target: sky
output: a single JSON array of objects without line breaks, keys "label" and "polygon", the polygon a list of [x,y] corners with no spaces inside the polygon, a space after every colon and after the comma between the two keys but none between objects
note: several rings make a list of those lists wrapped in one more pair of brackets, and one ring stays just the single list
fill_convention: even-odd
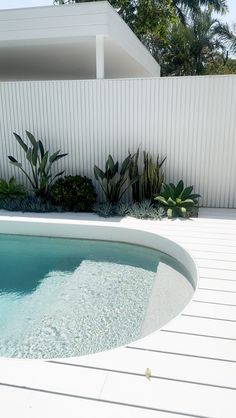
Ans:
[{"label": "sky", "polygon": [[[24,7],[43,6],[48,5],[52,5],[53,1],[54,0],[0,0],[0,9],[17,8]],[[229,15],[225,16],[223,20],[224,20],[231,24],[231,23],[235,22],[236,24],[236,0],[228,0],[229,11]]]}]

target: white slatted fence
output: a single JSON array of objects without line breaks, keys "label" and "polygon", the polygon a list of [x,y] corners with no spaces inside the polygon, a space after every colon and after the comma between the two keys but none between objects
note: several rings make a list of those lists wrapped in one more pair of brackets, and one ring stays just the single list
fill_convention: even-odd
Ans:
[{"label": "white slatted fence", "polygon": [[236,207],[236,76],[205,77],[191,77],[115,80],[61,81],[45,81],[0,83],[0,176],[8,177],[13,173],[22,181],[22,177],[8,164],[7,155],[11,154],[21,159],[23,155],[12,135],[13,130],[23,136],[26,129],[45,141],[52,151],[60,148],[64,152],[69,152],[69,156],[58,165],[66,168],[66,174],[80,173],[93,177],[94,163],[102,167],[108,154],[112,154],[121,161],[126,156],[129,149],[134,153],[138,146],[156,155],[167,156],[165,168],[167,181],[176,181],[182,178],[188,185],[193,184],[196,191],[203,195],[202,204],[209,207]]}]

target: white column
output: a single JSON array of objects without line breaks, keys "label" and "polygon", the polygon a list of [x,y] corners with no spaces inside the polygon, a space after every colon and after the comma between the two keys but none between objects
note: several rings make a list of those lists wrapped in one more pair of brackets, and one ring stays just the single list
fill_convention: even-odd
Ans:
[{"label": "white column", "polygon": [[104,35],[96,35],[96,78],[99,79],[104,79]]}]

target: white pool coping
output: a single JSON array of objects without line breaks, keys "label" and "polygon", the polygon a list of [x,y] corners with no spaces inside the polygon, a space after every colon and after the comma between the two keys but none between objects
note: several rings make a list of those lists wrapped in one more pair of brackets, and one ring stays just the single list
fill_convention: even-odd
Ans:
[{"label": "white pool coping", "polygon": [[[210,417],[235,418],[236,360],[236,211],[202,209],[198,219],[187,221],[142,221],[131,218],[114,218],[105,220],[94,215],[69,215],[62,214],[18,215],[0,211],[0,232],[52,236],[78,237],[78,231],[81,238],[107,239],[144,245],[160,249],[183,262],[183,257],[196,282],[197,275],[192,255],[197,265],[199,274],[199,284],[193,299],[179,316],[158,331],[125,347],[93,355],[50,362],[33,360],[0,359],[0,411],[4,412],[4,418],[13,417],[76,417],[80,416],[95,417],[119,417],[123,414],[127,417]],[[152,376],[150,382],[144,375],[146,368],[150,368]]]}]

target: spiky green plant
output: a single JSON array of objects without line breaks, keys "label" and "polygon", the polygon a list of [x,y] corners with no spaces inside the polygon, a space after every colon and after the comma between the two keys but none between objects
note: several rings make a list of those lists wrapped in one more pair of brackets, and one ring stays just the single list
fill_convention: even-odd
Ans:
[{"label": "spiky green plant", "polygon": [[10,163],[21,170],[28,180],[36,196],[46,197],[50,186],[53,183],[54,179],[63,174],[64,170],[58,173],[53,176],[51,172],[52,165],[60,159],[69,154],[65,153],[60,155],[60,149],[54,153],[50,155],[49,151],[45,151],[43,144],[40,140],[36,140],[33,134],[28,131],[25,132],[30,143],[30,146],[27,145],[18,134],[14,133],[15,138],[25,153],[26,160],[30,167],[30,171],[28,172],[24,169],[22,163],[12,156],[8,156]]},{"label": "spiky green plant", "polygon": [[129,177],[131,181],[134,179],[134,178],[138,180],[132,185],[132,197],[134,202],[140,202],[141,198],[141,186],[139,168],[138,164],[139,160],[139,148],[138,148],[130,164],[129,173]]},{"label": "spiky green plant", "polygon": [[134,202],[142,202],[143,200],[147,200],[152,199],[153,195],[159,194],[161,186],[164,180],[164,175],[162,171],[162,167],[166,159],[166,157],[159,162],[159,155],[155,162],[153,158],[148,152],[144,151],[143,154],[143,168],[140,174],[139,171],[139,147],[132,161],[130,168],[129,175],[131,180],[134,178],[138,178],[138,180],[132,187],[132,194]]},{"label": "spiky green plant", "polygon": [[11,177],[8,183],[5,179],[0,179],[0,199],[4,199],[8,198],[12,199],[19,198],[26,196],[26,191],[23,185],[20,185],[16,183],[16,181],[15,177]]},{"label": "spiky green plant", "polygon": [[180,180],[176,187],[173,183],[167,184],[163,184],[160,194],[153,199],[159,202],[160,205],[166,209],[168,218],[172,218],[178,216],[183,217],[187,217],[195,209],[193,208],[198,208],[198,198],[201,196],[198,194],[192,194],[193,186],[190,186],[185,188],[182,180]]},{"label": "spiky green plant", "polygon": [[119,165],[118,160],[115,164],[111,155],[109,155],[105,165],[105,172],[95,165],[94,168],[94,174],[96,179],[99,183],[105,195],[108,202],[114,204],[120,201],[122,197],[129,188],[131,186],[139,179],[134,177],[130,182],[129,179],[129,171],[132,160],[135,157],[130,154],[127,157],[123,162],[119,172]]},{"label": "spiky green plant", "polygon": [[143,155],[144,161],[144,168],[141,177],[142,195],[143,193],[142,199],[149,199],[160,192],[161,187],[164,180],[164,175],[161,169],[166,159],[166,157],[160,161],[158,156],[155,162],[152,157],[149,153],[144,151]]}]

